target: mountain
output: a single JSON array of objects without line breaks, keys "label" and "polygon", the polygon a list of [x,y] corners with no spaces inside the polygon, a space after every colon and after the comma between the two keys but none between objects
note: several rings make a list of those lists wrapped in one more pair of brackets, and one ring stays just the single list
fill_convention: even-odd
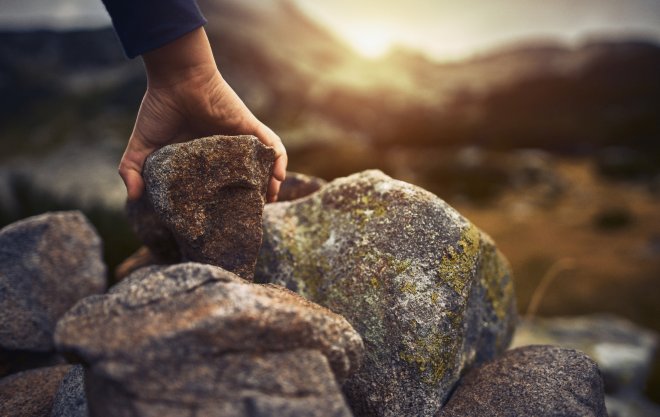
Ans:
[{"label": "mountain", "polygon": [[[590,42],[574,48],[548,41],[512,46],[456,63],[438,63],[412,50],[399,49],[377,61],[362,58],[334,35],[302,13],[290,0],[200,0],[199,4],[209,21],[206,27],[221,71],[257,115],[279,132],[291,152],[307,159],[329,152],[342,155],[359,165],[363,156],[377,162],[381,149],[396,147],[450,147],[473,145],[496,149],[536,147],[565,152],[585,152],[607,146],[643,147],[657,152],[660,135],[660,48],[656,44],[642,41]],[[6,124],[5,134],[31,136],[35,117],[43,130],[55,125],[59,130],[74,129],[79,116],[85,119],[79,123],[106,123],[109,118],[118,137],[126,136],[145,84],[139,60],[126,61],[111,29],[67,32],[0,32],[0,123]]]}]

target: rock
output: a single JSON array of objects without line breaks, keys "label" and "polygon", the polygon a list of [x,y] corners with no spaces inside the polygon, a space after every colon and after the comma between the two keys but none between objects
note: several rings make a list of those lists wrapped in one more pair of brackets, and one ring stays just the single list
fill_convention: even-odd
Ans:
[{"label": "rock", "polygon": [[9,351],[49,352],[53,350],[53,333],[57,320],[77,301],[85,296],[103,291],[106,283],[106,271],[102,258],[102,243],[94,228],[79,211],[51,213],[29,218],[12,224],[0,230],[0,327],[0,350]]},{"label": "rock", "polygon": [[660,340],[657,334],[649,330],[641,328],[626,320],[612,315],[602,315],[556,318],[529,318],[521,321],[517,327],[512,347],[534,344],[551,344],[583,351],[597,363],[603,375],[606,391],[610,393],[628,391],[643,392],[653,364]]},{"label": "rock", "polygon": [[287,172],[285,181],[282,182],[280,190],[278,194],[278,201],[282,202],[285,201],[291,201],[305,197],[317,191],[328,182],[320,178],[293,172]]},{"label": "rock", "polygon": [[115,272],[115,280],[118,282],[122,280],[138,269],[148,266],[159,265],[164,265],[169,263],[153,253],[147,246],[141,246],[138,250],[116,267]]},{"label": "rock", "polygon": [[272,282],[283,285],[345,317],[363,337],[366,349],[365,364],[343,386],[354,413],[361,416],[431,416],[435,414],[466,367],[492,358],[508,346],[515,321],[515,306],[509,266],[488,237],[438,197],[420,188],[391,178],[378,171],[365,171],[330,183],[314,194],[302,200],[267,205],[264,212],[264,241],[257,266],[256,279],[261,282]]},{"label": "rock", "polygon": [[515,347],[533,344],[551,344],[583,351],[597,363],[602,373],[606,395],[605,400],[610,417],[637,417],[660,416],[660,407],[654,404],[644,397],[645,387],[653,366],[660,339],[656,333],[650,330],[641,328],[630,322],[617,316],[603,314],[587,316],[554,318],[528,318],[521,321],[517,327],[512,346]]},{"label": "rock", "polygon": [[[153,206],[158,221],[165,225],[176,241],[183,259],[220,266],[246,279],[253,279],[255,262],[262,239],[261,219],[267,188],[275,157],[274,150],[264,145],[254,136],[215,136],[167,146],[155,152],[146,159],[143,172],[146,188],[145,197],[149,202],[138,203],[140,212],[148,211],[143,215],[133,216],[135,227],[144,243],[157,254],[164,252],[162,240],[162,228],[142,227],[140,222],[149,218],[149,205]],[[168,250],[172,252],[171,244]]]},{"label": "rock", "polygon": [[154,261],[160,261],[164,263],[176,263],[181,261],[181,252],[172,233],[155,212],[153,206],[146,193],[140,199],[133,201],[127,199],[125,211],[127,218],[134,232],[146,247]]},{"label": "rock", "polygon": [[603,383],[597,366],[588,356],[578,351],[551,346],[536,345],[510,350],[496,360],[471,371],[463,378],[438,417],[471,417],[490,416],[525,417],[529,416],[542,417],[568,416],[595,417],[607,417],[604,400]]},{"label": "rock", "polygon": [[4,378],[0,380],[0,416],[7,417],[46,417],[50,415],[54,396],[60,383],[71,367],[66,365],[62,366],[43,368],[21,372]]},{"label": "rock", "polygon": [[363,347],[361,339],[345,319],[279,286],[252,284],[216,266],[187,263],[166,267],[149,267],[140,269],[111,289],[107,295],[89,297],[79,303],[59,321],[56,333],[56,345],[68,357],[82,362],[88,368],[86,380],[90,411],[93,416],[117,416],[136,409],[139,416],[181,416],[196,410],[198,415],[219,416],[276,415],[280,416],[327,415],[346,416],[351,415],[337,385],[359,366]]},{"label": "rock", "polygon": [[53,401],[52,411],[49,417],[86,417],[89,415],[84,385],[84,371],[82,365],[77,365],[72,367],[64,377],[58,388]]}]

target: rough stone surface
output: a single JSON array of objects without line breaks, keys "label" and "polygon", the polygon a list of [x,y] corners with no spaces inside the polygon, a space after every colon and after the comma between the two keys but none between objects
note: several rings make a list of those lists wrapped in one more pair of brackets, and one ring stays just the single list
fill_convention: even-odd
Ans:
[{"label": "rough stone surface", "polygon": [[551,344],[583,351],[597,363],[603,377],[606,396],[605,401],[610,417],[660,417],[660,406],[651,402],[644,394],[649,374],[653,368],[660,338],[657,333],[640,327],[629,321],[613,315],[600,314],[587,316],[548,318],[527,318],[519,323],[512,343],[512,347],[534,344]]},{"label": "rough stone surface", "polygon": [[0,380],[0,416],[5,417],[48,417],[51,411],[54,396],[62,379],[71,367],[65,364],[62,366],[43,368],[17,373]]},{"label": "rough stone surface", "polygon": [[56,340],[59,349],[68,357],[82,362],[89,369],[86,379],[90,411],[94,416],[119,416],[134,408],[142,416],[186,416],[198,409],[197,415],[230,416],[278,415],[282,416],[325,415],[350,416],[338,384],[359,366],[363,348],[361,339],[345,319],[281,287],[252,284],[216,266],[187,263],[168,267],[148,267],[140,269],[111,289],[107,295],[89,297],[76,305],[57,323]]},{"label": "rough stone surface", "polygon": [[307,196],[317,191],[328,182],[320,178],[293,172],[287,172],[285,181],[282,182],[280,190],[278,194],[278,201],[282,202],[285,201],[293,201]]},{"label": "rough stone surface", "polygon": [[512,347],[516,347],[533,344],[551,344],[583,351],[597,363],[602,373],[607,393],[626,392],[643,392],[652,367],[660,339],[656,333],[639,327],[624,319],[610,315],[593,315],[589,316],[554,318],[534,318],[521,321],[517,327]]},{"label": "rough stone surface", "polygon": [[516,349],[506,352],[501,358],[470,371],[463,379],[438,417],[479,417],[483,416],[502,417],[530,416],[541,417],[573,416],[578,417],[607,417],[604,401],[603,383],[597,366],[588,356],[578,351],[551,346],[536,345]]},{"label": "rough stone surface", "polygon": [[58,388],[53,401],[52,411],[49,417],[88,417],[88,409],[84,385],[84,371],[82,365],[74,365],[64,377]]},{"label": "rough stone surface", "polygon": [[50,213],[33,217],[12,224],[0,230],[0,313],[0,350],[48,352],[53,349],[52,335],[58,318],[77,301],[85,296],[103,291],[106,284],[106,269],[102,260],[102,243],[94,228],[79,211]]},{"label": "rough stone surface", "polygon": [[301,200],[267,205],[264,214],[264,241],[257,266],[256,281],[281,284],[345,317],[365,340],[365,364],[343,386],[354,413],[363,416],[431,416],[436,413],[465,368],[474,363],[490,359],[508,347],[514,324],[515,307],[510,269],[489,238],[439,198],[423,189],[392,179],[378,171],[367,171],[330,182],[315,194]]},{"label": "rough stone surface", "polygon": [[[262,239],[261,219],[267,188],[275,157],[274,150],[264,145],[254,136],[215,136],[167,146],[155,152],[147,158],[143,171],[146,189],[143,199],[149,200],[129,204],[128,212],[142,241],[158,255],[170,260],[178,250],[173,246],[172,235],[176,242],[183,259],[220,266],[246,279],[253,279],[255,262]],[[167,230],[157,226],[159,222],[165,225]],[[150,214],[151,205],[156,215]]]}]

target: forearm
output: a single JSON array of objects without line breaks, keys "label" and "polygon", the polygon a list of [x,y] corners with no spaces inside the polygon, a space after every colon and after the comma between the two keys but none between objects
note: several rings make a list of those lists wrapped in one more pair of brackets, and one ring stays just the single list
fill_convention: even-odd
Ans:
[{"label": "forearm", "polygon": [[177,84],[182,80],[189,80],[196,77],[210,77],[216,75],[217,69],[208,38],[204,29],[200,27],[166,45],[144,54],[143,58],[147,74],[149,88],[166,88]]}]

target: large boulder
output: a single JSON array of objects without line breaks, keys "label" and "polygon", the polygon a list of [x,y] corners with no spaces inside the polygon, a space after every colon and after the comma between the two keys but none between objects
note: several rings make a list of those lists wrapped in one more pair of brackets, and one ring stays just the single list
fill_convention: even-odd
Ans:
[{"label": "large boulder", "polygon": [[141,240],[156,254],[171,259],[179,250],[183,259],[220,266],[246,279],[253,279],[255,262],[261,244],[262,234],[261,218],[267,189],[275,157],[275,150],[264,145],[255,136],[215,136],[167,146],[151,154],[146,160],[143,171],[146,189],[141,201],[128,203],[128,214]]},{"label": "large boulder", "polygon": [[438,417],[479,417],[483,416],[498,417],[554,417],[559,416],[574,417],[607,417],[604,399],[603,383],[597,364],[586,355],[579,351],[552,346],[537,345],[519,348],[507,352],[496,360],[471,371],[463,378]]},{"label": "large boulder", "polygon": [[62,365],[60,366],[43,368],[25,371],[11,375],[0,380],[0,416],[7,417],[46,417],[50,416],[55,394],[62,380],[72,366]]},{"label": "large boulder", "polygon": [[509,266],[488,237],[438,197],[420,188],[391,178],[378,171],[365,171],[330,183],[305,199],[267,205],[264,214],[264,241],[257,267],[256,280],[283,285],[345,317],[363,337],[366,349],[365,365],[343,385],[353,411],[362,416],[432,416],[437,412],[463,371],[472,364],[487,360],[506,349],[510,341],[515,319],[515,304]]},{"label": "large boulder", "polygon": [[102,292],[106,284],[106,269],[102,259],[102,243],[94,228],[79,211],[42,214],[14,223],[0,230],[0,318],[0,349],[9,357],[19,355],[23,352],[53,352],[53,333],[57,320],[80,299],[91,294]]},{"label": "large boulder", "polygon": [[181,416],[196,410],[200,416],[242,416],[265,415],[292,416],[349,416],[350,412],[344,401],[338,384],[359,366],[363,347],[361,339],[345,319],[279,286],[252,284],[225,270],[209,265],[186,263],[168,267],[149,267],[140,269],[113,288],[106,295],[89,297],[79,303],[59,321],[56,334],[57,347],[70,359],[82,362],[87,368],[87,385],[90,413],[94,416],[118,416],[135,409],[139,416]]}]

